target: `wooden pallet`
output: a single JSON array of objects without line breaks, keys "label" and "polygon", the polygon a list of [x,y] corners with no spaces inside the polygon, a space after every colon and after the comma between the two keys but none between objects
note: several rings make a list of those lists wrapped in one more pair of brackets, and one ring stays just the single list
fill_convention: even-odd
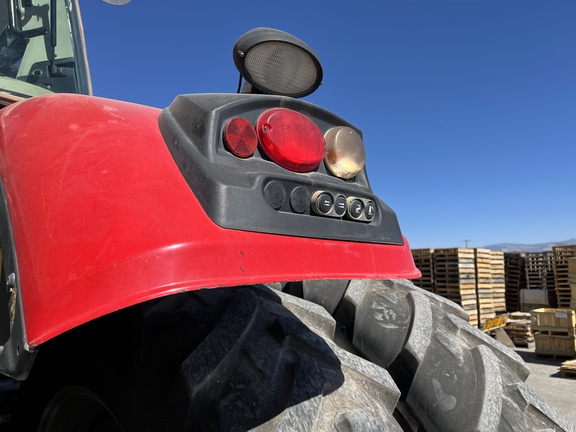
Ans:
[{"label": "wooden pallet", "polygon": [[572,337],[576,337],[576,328],[556,328],[552,327],[548,328],[544,328],[534,327],[533,330],[539,334],[547,336]]},{"label": "wooden pallet", "polygon": [[574,358],[576,353],[576,337],[550,336],[538,333],[534,333],[535,341],[535,355],[547,355],[556,357],[565,357]]},{"label": "wooden pallet", "polygon": [[568,263],[568,282],[570,289],[570,308],[576,309],[576,257],[571,257],[567,259]]},{"label": "wooden pallet", "polygon": [[506,311],[506,295],[505,293],[506,289],[504,256],[504,252],[500,251],[491,251],[490,254],[491,280],[494,307],[497,314],[498,313]]},{"label": "wooden pallet", "polygon": [[416,267],[420,270],[422,274],[421,278],[413,280],[415,285],[430,292],[435,292],[434,265],[434,249],[412,249],[412,254]]},{"label": "wooden pallet", "polygon": [[576,378],[576,360],[569,360],[563,362],[560,367],[561,375],[563,377],[567,377]]},{"label": "wooden pallet", "polygon": [[534,336],[531,327],[531,315],[527,312],[514,312],[509,314],[508,320],[504,329],[516,346],[520,346],[527,347],[534,343]]},{"label": "wooden pallet", "polygon": [[440,295],[453,301],[462,306],[464,310],[469,314],[471,325],[478,326],[479,322],[478,309],[476,295],[476,283],[474,257],[474,249],[468,248],[451,248],[447,249],[434,249],[434,276],[435,292]]},{"label": "wooden pallet", "polygon": [[571,307],[571,292],[569,280],[569,259],[575,257],[576,257],[576,245],[567,245],[565,246],[553,246],[552,248],[554,255],[555,265],[554,269],[555,279],[555,284],[559,307]]},{"label": "wooden pallet", "polygon": [[553,252],[538,252],[536,253],[525,253],[525,260],[526,288],[529,289],[555,289],[554,270],[554,256]]},{"label": "wooden pallet", "polygon": [[504,253],[505,295],[506,310],[510,312],[519,311],[520,307],[519,300],[520,290],[526,287],[525,276],[525,262],[524,253],[510,253]]},{"label": "wooden pallet", "polygon": [[556,328],[576,328],[576,311],[568,308],[541,308],[531,311],[532,320],[533,322],[532,327],[545,329]]}]

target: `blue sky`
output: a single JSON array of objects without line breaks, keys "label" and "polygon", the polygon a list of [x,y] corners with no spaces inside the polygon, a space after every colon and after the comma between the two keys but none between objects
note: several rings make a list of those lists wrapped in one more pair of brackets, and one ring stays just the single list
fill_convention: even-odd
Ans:
[{"label": "blue sky", "polygon": [[119,8],[94,0],[80,0],[95,95],[164,108],[180,93],[235,92],[239,76],[232,60],[232,49],[239,36],[256,26],[275,27],[305,40],[318,54],[324,69],[324,84],[306,100],[331,110],[363,130],[369,175],[374,192],[397,212],[402,231],[413,248],[444,247],[482,246],[501,242],[536,243],[576,238],[576,0],[418,0],[247,2],[174,0],[167,2],[136,0]]}]

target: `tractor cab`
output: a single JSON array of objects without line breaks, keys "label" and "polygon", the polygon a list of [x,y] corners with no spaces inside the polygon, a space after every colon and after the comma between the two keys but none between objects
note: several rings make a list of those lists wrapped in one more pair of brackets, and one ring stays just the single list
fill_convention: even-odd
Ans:
[{"label": "tractor cab", "polygon": [[78,4],[75,0],[7,0],[0,3],[0,88],[0,92],[17,97],[25,98],[52,93],[70,93],[91,94],[91,86],[85,52],[84,40]]}]

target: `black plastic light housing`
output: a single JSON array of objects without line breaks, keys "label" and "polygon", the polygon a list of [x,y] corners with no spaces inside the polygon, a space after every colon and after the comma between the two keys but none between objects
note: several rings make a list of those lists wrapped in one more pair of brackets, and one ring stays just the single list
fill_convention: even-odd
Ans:
[{"label": "black plastic light housing", "polygon": [[298,98],[309,95],[319,87],[322,81],[323,73],[319,59],[312,49],[305,43],[291,34],[271,28],[256,28],[242,35],[235,44],[233,52],[234,63],[242,76],[250,85],[260,93],[287,96]]}]

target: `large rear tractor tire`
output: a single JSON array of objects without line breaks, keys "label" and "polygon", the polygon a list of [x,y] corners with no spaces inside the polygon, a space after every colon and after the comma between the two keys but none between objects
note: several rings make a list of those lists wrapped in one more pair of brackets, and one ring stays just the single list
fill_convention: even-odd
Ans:
[{"label": "large rear tractor tire", "polygon": [[396,414],[405,429],[433,431],[573,431],[574,427],[563,419],[523,383],[530,373],[523,360],[514,352],[469,324],[464,310],[452,302],[427,292],[404,280],[350,281],[335,312],[340,334],[345,334],[359,354],[389,371],[402,393]]},{"label": "large rear tractor tire", "polygon": [[22,384],[18,412],[14,415],[13,430],[50,432],[87,431],[137,432],[148,431],[401,431],[393,415],[400,392],[385,369],[340,348],[333,341],[335,320],[319,305],[262,287],[254,286],[189,292],[148,302],[89,323],[42,346],[29,379]]},{"label": "large rear tractor tire", "polygon": [[29,379],[23,383],[12,430],[52,432],[85,431],[133,432],[138,431],[456,431],[574,431],[574,427],[560,417],[523,383],[529,372],[521,357],[468,324],[466,313],[456,304],[417,288],[409,281],[322,281],[272,285],[277,291],[261,286],[206,290],[170,296],[121,311],[78,328],[42,346]]}]

